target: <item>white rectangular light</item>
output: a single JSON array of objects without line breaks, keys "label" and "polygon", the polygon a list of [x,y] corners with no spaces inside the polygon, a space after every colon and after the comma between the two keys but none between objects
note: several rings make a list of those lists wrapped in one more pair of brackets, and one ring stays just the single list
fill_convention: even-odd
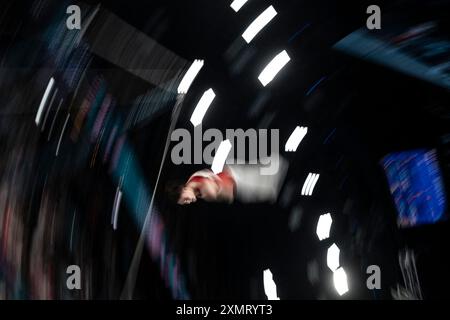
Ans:
[{"label": "white rectangular light", "polygon": [[331,245],[327,252],[327,265],[333,272],[337,270],[338,269],[340,265],[339,258],[340,254],[340,250],[337,246],[337,245],[333,243],[332,247]]},{"label": "white rectangular light", "polygon": [[42,98],[39,106],[38,111],[36,115],[35,121],[36,125],[39,125],[42,115],[43,111],[49,96],[52,89],[54,85],[55,81],[53,77],[52,77],[49,82]]},{"label": "white rectangular light", "polygon": [[191,65],[190,67],[184,76],[178,87],[178,94],[186,94],[188,91],[191,85],[202,68],[204,64],[204,60],[195,60]]},{"label": "white rectangular light", "polygon": [[308,130],[309,129],[305,127],[301,127],[297,126],[296,128],[289,138],[285,145],[285,151],[288,152],[296,152],[297,149],[299,145],[306,135]]},{"label": "white rectangular light", "polygon": [[334,284],[335,288],[339,295],[343,296],[342,295],[349,291],[348,284],[347,276],[344,269],[341,267],[334,272],[333,277]]},{"label": "white rectangular light", "polygon": [[190,119],[191,122],[194,126],[195,127],[202,123],[203,119],[203,118],[214,99],[215,98],[215,94],[213,90],[209,89],[209,90],[205,91],[203,95],[199,101]]},{"label": "white rectangular light", "polygon": [[272,81],[275,77],[281,70],[290,60],[290,58],[286,51],[284,50],[273,58],[271,62],[267,65],[261,73],[258,78],[264,87]]},{"label": "white rectangular light", "polygon": [[242,36],[247,43],[250,43],[255,36],[277,15],[277,13],[273,6],[270,6],[255,19],[248,27],[244,32]]},{"label": "white rectangular light", "polygon": [[307,191],[307,195],[311,196],[312,195],[316,184],[320,176],[319,174],[315,174],[313,178],[312,177],[311,182],[308,190]]},{"label": "white rectangular light", "polygon": [[223,170],[224,165],[230,152],[232,148],[231,142],[228,140],[226,140],[221,142],[214,158],[213,161],[211,169],[212,170],[214,174],[218,174],[222,172]]},{"label": "white rectangular light", "polygon": [[271,269],[267,269],[263,271],[263,277],[264,287],[265,293],[269,301],[270,300],[280,300],[277,295],[277,290],[275,282],[273,280],[273,276],[270,270]]},{"label": "white rectangular light", "polygon": [[324,240],[328,238],[329,238],[331,226],[332,224],[332,218],[329,212],[328,214],[321,215],[319,218],[316,230],[316,233],[320,241]]},{"label": "white rectangular light", "polygon": [[246,4],[248,0],[235,0],[231,3],[230,7],[236,12],[238,12],[244,5],[245,4]]},{"label": "white rectangular light", "polygon": [[313,174],[311,173],[309,173],[304,183],[302,188],[301,195],[306,195],[306,190],[307,186],[309,186],[311,178],[313,177]]},{"label": "white rectangular light", "polygon": [[302,188],[301,195],[306,196],[311,196],[313,193],[313,191],[318,180],[321,174],[309,173],[304,183]]}]

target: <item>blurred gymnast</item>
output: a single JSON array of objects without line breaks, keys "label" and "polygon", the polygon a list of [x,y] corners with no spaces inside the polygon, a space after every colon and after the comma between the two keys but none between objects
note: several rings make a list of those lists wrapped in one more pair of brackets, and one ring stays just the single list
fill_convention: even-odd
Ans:
[{"label": "blurred gymnast", "polygon": [[276,173],[272,175],[261,175],[261,165],[257,164],[231,165],[225,165],[222,173],[214,174],[212,170],[206,169],[195,172],[180,189],[177,203],[181,205],[187,205],[195,202],[199,199],[209,202],[213,202],[232,203],[236,200],[246,203],[259,202],[275,202],[277,198],[287,172],[287,163],[282,157],[276,157],[278,164],[278,169]]}]

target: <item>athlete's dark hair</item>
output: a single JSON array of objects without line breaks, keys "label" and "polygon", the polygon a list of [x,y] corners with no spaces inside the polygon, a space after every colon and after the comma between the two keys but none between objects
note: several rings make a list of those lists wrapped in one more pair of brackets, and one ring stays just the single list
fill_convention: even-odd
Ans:
[{"label": "athlete's dark hair", "polygon": [[184,181],[182,180],[177,179],[175,180],[170,180],[166,183],[165,188],[164,188],[167,199],[171,202],[172,202],[176,203],[178,200],[182,190],[184,186]]}]

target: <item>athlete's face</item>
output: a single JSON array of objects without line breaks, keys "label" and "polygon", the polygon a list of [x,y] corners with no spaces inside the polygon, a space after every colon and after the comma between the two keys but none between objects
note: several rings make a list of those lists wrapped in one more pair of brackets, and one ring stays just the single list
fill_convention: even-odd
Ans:
[{"label": "athlete's face", "polygon": [[200,198],[208,202],[212,202],[217,200],[220,192],[220,187],[216,180],[212,178],[204,178],[188,182],[183,188],[178,201],[178,204],[184,205],[185,204],[189,204],[195,202]]}]

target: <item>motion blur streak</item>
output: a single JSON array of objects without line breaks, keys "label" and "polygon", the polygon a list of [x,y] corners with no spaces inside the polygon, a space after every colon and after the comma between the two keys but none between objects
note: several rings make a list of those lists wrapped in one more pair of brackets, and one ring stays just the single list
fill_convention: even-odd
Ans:
[{"label": "motion blur streak", "polygon": [[265,293],[267,297],[268,300],[280,300],[278,296],[277,295],[277,290],[276,285],[273,279],[273,276],[270,270],[271,269],[267,269],[263,271],[263,280]]},{"label": "motion blur streak", "polygon": [[[0,168],[0,299],[94,299],[100,294],[102,298],[119,298],[118,290],[123,284],[117,276],[120,257],[114,244],[118,237],[112,233],[128,232],[119,223],[119,210],[121,214],[120,221],[131,220],[137,229],[142,229],[152,193],[126,130],[140,121],[148,120],[158,110],[172,106],[182,74],[186,73],[187,62],[124,23],[120,19],[97,7],[82,5],[82,17],[91,24],[89,28],[71,31],[67,29],[64,3],[54,4],[59,13],[51,16],[50,23],[37,13],[45,8],[42,1],[36,1],[29,9],[33,12],[31,24],[45,25],[45,32],[39,33],[37,55],[22,51],[21,45],[11,46],[11,52],[30,57],[27,61],[30,82],[19,81],[23,75],[12,72],[11,80],[17,80],[16,89],[23,93],[20,98],[6,99],[2,112],[21,111],[21,117],[5,126],[3,117],[1,129],[12,128],[3,151],[7,155]],[[150,216],[145,238],[165,285],[175,299],[189,299],[181,266],[161,217]],[[86,69],[94,64],[103,65],[91,52],[100,54],[140,78],[152,83],[133,105],[139,115],[131,123],[121,110],[111,86],[111,74],[117,78],[130,76],[117,69],[109,69],[109,78],[94,68]],[[66,268],[72,264],[79,265],[82,273],[82,291],[69,291],[66,287]],[[122,58],[111,53],[121,51],[127,41],[134,43],[144,58],[144,65],[130,63],[125,50]],[[105,212],[111,214],[111,225],[105,230],[101,221]],[[110,34],[121,34],[124,30],[130,33],[126,39],[119,37],[110,43]],[[105,181],[112,179],[118,187],[116,197]],[[94,33],[92,27],[104,25],[105,33]],[[6,69],[15,62],[2,57]],[[114,200],[108,205],[98,199],[109,197]],[[160,246],[156,250],[153,241],[155,233]],[[22,121],[32,114],[31,124],[39,126],[31,128],[29,121]],[[100,245],[103,254],[100,258],[96,252]],[[155,54],[165,59],[158,62]],[[101,293],[96,288],[96,283],[101,285]],[[36,101],[41,101],[36,113]],[[59,104],[52,107],[51,99]],[[38,91],[46,85],[45,93]],[[92,47],[86,41],[94,41]]]},{"label": "motion blur streak", "polygon": [[264,87],[268,85],[283,68],[290,60],[290,58],[286,51],[284,50],[275,56],[268,64],[263,70],[260,74],[258,78],[261,83]]},{"label": "motion blur streak", "polygon": [[[85,34],[86,41],[90,46],[92,52],[113,64],[118,66],[126,70],[132,74],[160,88],[168,91],[177,93],[177,89],[180,82],[180,77],[188,65],[188,61],[180,57],[132,26],[127,23],[114,14],[101,8],[89,29]],[[148,57],[146,58],[136,59],[136,57]]]},{"label": "motion blur streak", "polygon": [[312,195],[315,187],[320,176],[319,174],[315,174],[314,178],[312,179],[311,180],[311,181],[309,188],[309,192],[307,189],[307,193],[310,197]]},{"label": "motion blur streak", "polygon": [[340,254],[340,250],[337,246],[336,244],[332,244],[329,248],[327,252],[327,266],[331,269],[329,270],[334,271],[338,269],[340,265],[340,259],[339,261]]},{"label": "motion blur streak", "polygon": [[343,295],[349,291],[347,277],[345,270],[342,267],[338,269],[333,273],[333,280],[335,288],[339,295]]},{"label": "motion blur streak", "polygon": [[255,36],[274,18],[277,14],[277,13],[273,7],[274,6],[270,6],[255,19],[244,32],[242,36],[248,44],[249,43],[250,43]]},{"label": "motion blur streak", "polygon": [[321,174],[309,173],[303,185],[302,192],[301,190],[301,195],[306,196],[310,196],[312,195],[316,184]]},{"label": "motion blur streak", "polygon": [[201,124],[205,115],[209,108],[215,97],[215,93],[212,89],[208,89],[210,90],[205,91],[194,110],[190,119],[190,120],[194,127],[195,127]]},{"label": "motion blur streak", "polygon": [[[77,0],[0,0],[0,254],[0,299],[114,300],[129,299],[160,301],[172,299],[225,300],[304,299],[440,299],[449,297],[450,277],[446,276],[449,265],[443,258],[449,242],[450,114],[448,106],[450,83],[450,1],[379,0],[380,13],[367,13],[367,1],[287,1]],[[181,140],[171,139],[175,129]]]},{"label": "motion blur streak", "polygon": [[231,3],[230,7],[236,12],[237,12],[246,4],[248,0],[235,0]]},{"label": "motion blur streak", "polygon": [[178,93],[181,94],[186,94],[188,91],[191,85],[202,68],[204,64],[204,60],[195,60],[190,67],[183,78],[178,87]]},{"label": "motion blur streak", "polygon": [[226,161],[229,154],[232,148],[231,142],[229,140],[225,140],[220,143],[219,147],[215,156],[212,164],[211,169],[215,174],[218,174],[222,172]]},{"label": "motion blur streak", "polygon": [[332,219],[330,213],[325,214],[320,216],[317,224],[316,233],[320,241],[324,240],[328,238],[329,238],[331,226],[332,224]]},{"label": "motion blur streak", "polygon": [[47,87],[43,96],[37,112],[35,121],[36,125],[39,125],[42,114],[48,98],[55,82],[53,78],[51,78],[47,86]]},{"label": "motion blur streak", "polygon": [[288,152],[296,152],[297,149],[299,145],[306,135],[308,131],[308,129],[304,127],[301,127],[297,126],[294,131],[289,138],[285,145],[285,151]]}]

